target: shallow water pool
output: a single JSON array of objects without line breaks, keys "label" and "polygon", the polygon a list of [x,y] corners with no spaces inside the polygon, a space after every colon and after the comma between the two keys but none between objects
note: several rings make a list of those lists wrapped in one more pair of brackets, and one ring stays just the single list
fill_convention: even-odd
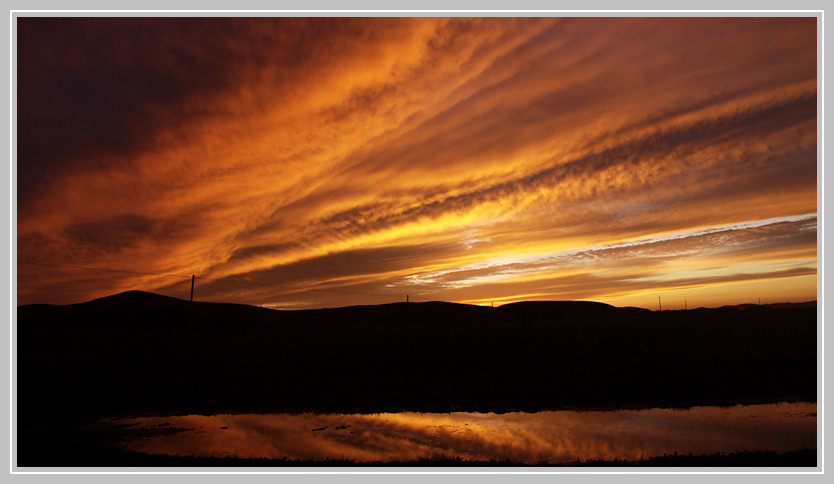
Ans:
[{"label": "shallow water pool", "polygon": [[786,451],[817,447],[816,403],[779,403],[746,406],[604,411],[554,411],[531,413],[466,413],[296,414],[236,414],[205,416],[152,417],[106,420],[107,424],[129,426],[134,437],[120,443],[124,449],[154,454],[252,458],[281,458],[305,460],[346,459],[358,462],[405,461],[441,456],[481,461],[493,460],[532,464],[557,463],[602,459],[638,459],[669,454],[707,454],[748,450]]}]

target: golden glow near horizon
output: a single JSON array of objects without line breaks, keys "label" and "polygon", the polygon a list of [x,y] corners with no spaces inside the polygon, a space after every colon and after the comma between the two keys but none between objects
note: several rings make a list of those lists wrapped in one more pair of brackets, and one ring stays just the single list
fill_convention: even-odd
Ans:
[{"label": "golden glow near horizon", "polygon": [[198,275],[194,299],[301,308],[429,299],[495,305],[527,299],[579,299],[656,309],[659,295],[665,309],[761,302],[816,300],[817,258],[817,26],[815,18],[445,18],[72,19],[20,18],[18,22],[18,303],[74,303],[134,288],[187,298],[192,274]]}]

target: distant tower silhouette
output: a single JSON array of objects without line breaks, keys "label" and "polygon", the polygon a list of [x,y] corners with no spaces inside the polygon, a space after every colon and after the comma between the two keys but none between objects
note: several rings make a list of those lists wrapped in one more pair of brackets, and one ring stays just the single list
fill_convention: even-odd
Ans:
[{"label": "distant tower silhouette", "polygon": [[662,310],[661,299],[659,295],[658,298],[659,310]]},{"label": "distant tower silhouette", "polygon": [[195,276],[193,273],[191,283],[191,289],[190,302],[193,302],[194,286]]}]

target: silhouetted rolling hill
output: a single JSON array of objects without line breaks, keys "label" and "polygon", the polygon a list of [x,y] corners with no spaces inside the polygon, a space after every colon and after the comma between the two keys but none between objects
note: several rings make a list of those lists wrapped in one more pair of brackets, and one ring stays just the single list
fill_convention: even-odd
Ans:
[{"label": "silhouetted rolling hill", "polygon": [[392,304],[298,311],[279,311],[243,305],[193,302],[137,291],[132,291],[79,304],[64,306],[32,305],[18,307],[18,349],[19,415],[24,426],[44,420],[129,414],[283,410],[296,411],[470,410],[491,411],[528,410],[585,407],[647,407],[816,398],[816,311],[813,307],[774,306],[735,311],[720,309],[656,312],[589,302],[523,302],[492,308],[440,302]]},{"label": "silhouetted rolling hill", "polygon": [[130,291],[86,302],[64,306],[42,305],[22,306],[18,308],[20,319],[33,320],[33,325],[59,321],[62,325],[71,324],[78,328],[116,326],[141,330],[175,328],[194,323],[200,327],[213,326],[236,326],[285,322],[331,323],[336,322],[394,322],[398,323],[443,322],[451,323],[478,320],[486,322],[510,319],[557,322],[580,318],[596,318],[613,317],[618,314],[651,313],[646,310],[635,308],[617,308],[603,303],[572,301],[538,301],[513,303],[494,308],[436,301],[415,303],[396,303],[377,305],[364,305],[336,308],[290,311],[275,310],[239,304],[195,302],[139,291]]}]

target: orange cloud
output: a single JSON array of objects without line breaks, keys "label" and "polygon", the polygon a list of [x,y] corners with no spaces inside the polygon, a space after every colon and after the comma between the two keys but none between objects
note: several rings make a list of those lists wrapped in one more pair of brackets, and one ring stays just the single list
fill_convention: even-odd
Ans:
[{"label": "orange cloud", "polygon": [[[380,302],[410,293],[459,301],[511,300],[520,297],[588,299],[648,291],[640,275],[684,286],[694,271],[718,262],[730,268],[727,280],[744,280],[752,256],[762,273],[816,275],[815,226],[793,221],[786,239],[750,229],[752,251],[732,254],[715,245],[704,246],[681,267],[623,252],[630,275],[612,258],[567,269],[528,263],[534,258],[571,250],[578,251],[773,219],[816,214],[816,20],[812,18],[604,18],[72,19],[20,18],[18,25],[18,302],[75,302],[133,288],[183,296],[190,274],[198,274],[204,299],[279,305],[292,301],[314,306]],[[516,258],[524,268],[498,274],[489,261]],[[426,273],[445,273],[445,286],[426,282]],[[784,267],[764,269],[764,261],[778,259]],[[560,279],[557,285],[532,284],[531,280]],[[656,256],[679,260],[675,251]],[[55,34],[72,40],[56,44]]]}]

